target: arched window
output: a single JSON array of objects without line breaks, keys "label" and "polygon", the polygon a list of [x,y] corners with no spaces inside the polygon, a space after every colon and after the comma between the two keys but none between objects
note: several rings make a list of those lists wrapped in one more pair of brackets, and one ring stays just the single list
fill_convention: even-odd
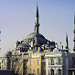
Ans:
[{"label": "arched window", "polygon": [[61,75],[61,69],[58,69],[58,75]]},{"label": "arched window", "polygon": [[51,75],[54,75],[54,71],[55,70],[51,69]]},{"label": "arched window", "polygon": [[58,65],[61,65],[61,58],[58,58]]},{"label": "arched window", "polygon": [[52,57],[51,61],[51,65],[54,65],[54,59]]}]

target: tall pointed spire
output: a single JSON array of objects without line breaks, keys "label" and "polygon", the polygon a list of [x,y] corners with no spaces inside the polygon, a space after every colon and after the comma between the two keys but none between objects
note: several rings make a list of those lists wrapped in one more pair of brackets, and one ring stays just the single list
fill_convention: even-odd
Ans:
[{"label": "tall pointed spire", "polygon": [[37,2],[36,11],[36,18],[34,31],[35,32],[38,34],[39,32],[39,24],[40,26],[39,21],[39,12],[38,8],[38,4]]},{"label": "tall pointed spire", "polygon": [[68,44],[68,36],[66,32],[66,49],[69,49]]},{"label": "tall pointed spire", "polygon": [[75,51],[75,11],[74,14],[74,39],[73,40],[74,44],[73,51]]},{"label": "tall pointed spire", "polygon": [[39,47],[38,40],[39,28],[39,24],[40,26],[39,21],[39,12],[38,8],[38,4],[37,2],[36,11],[36,19],[35,23],[34,32],[36,33],[35,42],[35,50],[38,50],[38,45]]},{"label": "tall pointed spire", "polygon": [[38,5],[37,3],[36,15],[36,17],[39,17]]}]

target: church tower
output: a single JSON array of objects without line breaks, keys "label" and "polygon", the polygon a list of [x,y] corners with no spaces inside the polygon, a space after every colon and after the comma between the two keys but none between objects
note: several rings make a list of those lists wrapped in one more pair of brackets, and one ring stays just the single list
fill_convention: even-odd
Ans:
[{"label": "church tower", "polygon": [[74,39],[73,40],[74,44],[73,51],[75,51],[75,13],[74,16]]}]

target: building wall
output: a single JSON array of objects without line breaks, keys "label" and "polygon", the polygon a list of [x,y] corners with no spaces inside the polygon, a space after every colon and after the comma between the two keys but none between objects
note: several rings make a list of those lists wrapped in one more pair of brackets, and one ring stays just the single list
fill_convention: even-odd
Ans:
[{"label": "building wall", "polygon": [[[45,56],[46,60],[46,75],[51,75],[52,71],[54,74],[55,75],[68,75],[68,70],[67,72],[68,67],[67,69],[68,65],[65,64],[68,64],[67,60],[68,62],[67,57],[68,59],[67,55],[64,54],[66,53],[58,52],[51,52],[50,54],[46,54]],[[61,74],[58,72],[61,71]]]},{"label": "building wall", "polygon": [[74,67],[75,63],[74,65],[75,57],[75,52],[72,52],[68,54],[69,58],[68,63],[69,61],[69,68]]},{"label": "building wall", "polygon": [[[37,58],[32,58],[28,59],[27,68],[27,72],[30,73],[30,68],[31,70],[31,72],[32,74],[41,75],[41,57]],[[39,72],[38,74],[38,70],[39,68]],[[39,60],[39,65],[38,63]],[[30,65],[30,63],[31,63],[31,64]]]},{"label": "building wall", "polygon": [[7,70],[7,58],[5,57],[0,57],[0,70]]},{"label": "building wall", "polygon": [[15,58],[13,61],[13,67],[15,74],[23,75],[23,58]]},{"label": "building wall", "polygon": [[32,58],[30,58],[30,57],[26,59],[27,58],[18,58],[12,61],[14,61],[14,66],[15,74],[24,75],[32,74],[39,75],[43,75],[43,60],[42,62],[43,57],[41,56],[39,57],[34,58],[36,57]]},{"label": "building wall", "polygon": [[75,75],[75,52],[72,52],[68,54],[69,59],[68,60],[69,64],[68,73],[70,75]]}]

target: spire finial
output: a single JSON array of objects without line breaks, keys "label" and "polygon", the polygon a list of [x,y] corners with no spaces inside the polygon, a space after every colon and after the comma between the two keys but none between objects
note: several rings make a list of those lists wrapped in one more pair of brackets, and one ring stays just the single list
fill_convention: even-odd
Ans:
[{"label": "spire finial", "polygon": [[38,1],[36,1],[36,6],[37,4],[36,9],[36,17],[39,17],[38,5]]}]

